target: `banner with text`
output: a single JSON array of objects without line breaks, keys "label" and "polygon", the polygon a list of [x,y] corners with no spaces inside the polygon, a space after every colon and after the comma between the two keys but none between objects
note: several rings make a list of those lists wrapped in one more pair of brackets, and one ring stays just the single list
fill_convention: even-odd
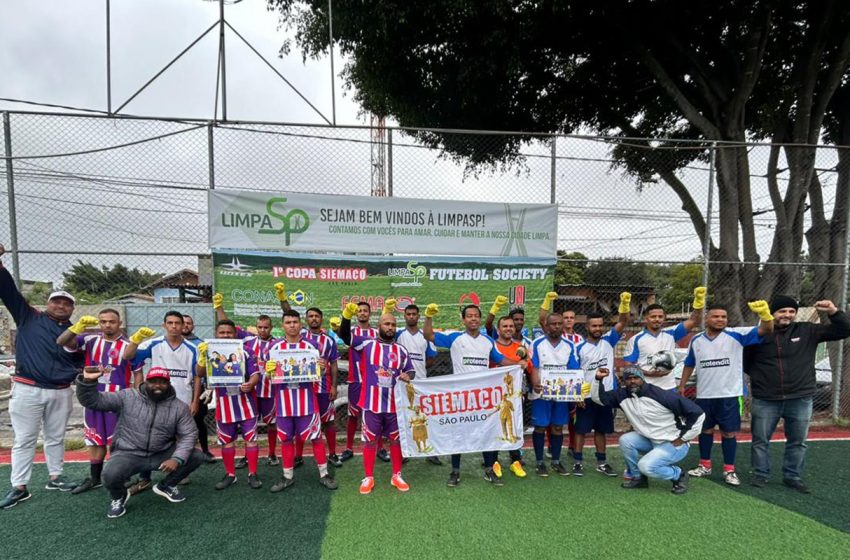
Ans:
[{"label": "banner with text", "polygon": [[[459,308],[470,303],[481,305],[485,315],[498,294],[509,298],[505,313],[512,307],[525,307],[536,310],[546,293],[553,288],[555,258],[510,257],[475,259],[459,257],[402,257],[310,255],[256,251],[223,252],[213,251],[215,290],[224,295],[224,308],[230,318],[245,326],[253,325],[259,313],[279,318],[281,310],[274,288],[275,283],[284,282],[289,305],[303,314],[309,306],[323,309],[326,325],[329,318],[338,315],[348,302],[367,301],[371,306],[374,319],[379,316],[385,299],[394,297],[399,316],[408,305],[416,303],[423,313],[427,303],[438,303],[444,308],[435,318],[435,328],[461,328]],[[274,320],[275,327],[279,327],[279,320]],[[529,321],[536,322],[536,315]]]},{"label": "banner with text", "polygon": [[484,203],[480,202],[243,191],[216,189],[209,191],[209,246],[216,248],[281,250],[291,251],[444,254],[462,255],[554,257],[556,253],[557,231],[557,206],[548,204]]},{"label": "banner with text", "polygon": [[521,391],[522,373],[518,366],[509,366],[458,375],[449,375],[423,379],[414,379],[411,384],[400,382],[395,387],[395,400],[403,454],[407,457],[417,457],[486,451],[519,449],[523,442],[523,425]]}]

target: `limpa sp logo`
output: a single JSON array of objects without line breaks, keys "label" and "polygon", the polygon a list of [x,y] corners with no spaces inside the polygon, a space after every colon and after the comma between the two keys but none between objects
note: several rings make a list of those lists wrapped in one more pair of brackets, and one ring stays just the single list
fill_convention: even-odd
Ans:
[{"label": "limpa sp logo", "polygon": [[309,228],[310,220],[306,212],[300,209],[295,208],[288,210],[282,206],[288,200],[284,197],[271,197],[266,203],[266,214],[250,213],[222,212],[221,221],[222,227],[229,228],[256,229],[256,233],[266,235],[284,235],[284,242],[286,246],[290,246],[292,234],[304,233]]},{"label": "limpa sp logo", "polygon": [[409,261],[404,268],[390,268],[387,272],[389,277],[401,278],[405,281],[391,283],[391,287],[421,287],[423,278],[427,275],[427,269],[424,265],[420,265],[417,261]]}]

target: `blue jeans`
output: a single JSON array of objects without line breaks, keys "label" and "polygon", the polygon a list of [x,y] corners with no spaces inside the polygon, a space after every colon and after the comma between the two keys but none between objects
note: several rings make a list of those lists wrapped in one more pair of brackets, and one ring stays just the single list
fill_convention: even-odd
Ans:
[{"label": "blue jeans", "polygon": [[689,450],[689,444],[685,443],[677,448],[670,441],[655,445],[651,440],[634,431],[622,435],[619,441],[620,447],[630,472],[634,475],[641,474],[650,478],[675,481],[681,476],[682,469],[674,465],[685,458]]},{"label": "blue jeans", "polygon": [[752,444],[751,461],[754,475],[768,479],[770,474],[769,441],[776,428],[780,418],[784,420],[784,430],[786,439],[783,468],[783,478],[797,481],[801,480],[805,464],[806,440],[813,409],[813,401],[812,397],[784,400],[772,400],[752,399]]}]

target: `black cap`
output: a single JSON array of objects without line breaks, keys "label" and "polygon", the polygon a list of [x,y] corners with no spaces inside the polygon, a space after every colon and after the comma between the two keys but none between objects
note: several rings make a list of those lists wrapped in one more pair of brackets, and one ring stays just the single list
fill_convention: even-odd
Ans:
[{"label": "black cap", "polygon": [[799,307],[799,302],[795,299],[789,296],[783,295],[774,295],[769,305],[771,313],[775,313],[777,310],[785,308],[792,308],[796,311]]}]

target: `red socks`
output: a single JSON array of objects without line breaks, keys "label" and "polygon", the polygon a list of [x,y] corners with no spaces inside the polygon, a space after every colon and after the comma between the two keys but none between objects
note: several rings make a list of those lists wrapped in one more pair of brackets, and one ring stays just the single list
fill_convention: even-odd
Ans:
[{"label": "red socks", "polygon": [[377,447],[375,443],[367,443],[363,449],[363,458],[364,470],[366,477],[373,477],[375,463],[377,451]]},{"label": "red socks", "polygon": [[225,469],[227,475],[231,476],[235,476],[235,459],[236,451],[235,447],[223,447],[221,450],[222,459]]},{"label": "red socks", "polygon": [[357,428],[358,421],[358,417],[354,416],[349,416],[347,421],[346,438],[346,449],[353,450],[354,439]]},{"label": "red socks", "polygon": [[283,469],[294,469],[295,450],[294,443],[290,440],[281,443],[282,458],[283,460]]},{"label": "red socks", "polygon": [[277,438],[277,434],[276,425],[272,424],[267,425],[268,445],[268,455],[271,457],[276,456]]},{"label": "red socks", "polygon": [[245,453],[247,461],[248,466],[249,474],[256,475],[257,471],[258,462],[259,456],[259,448],[256,446],[252,447],[246,447]]},{"label": "red socks", "polygon": [[332,422],[325,430],[325,433],[327,441],[327,447],[329,455],[336,455],[336,443],[337,434],[335,426]]},{"label": "red socks", "polygon": [[[318,466],[327,464],[327,458],[326,451],[324,443],[320,437],[316,439],[311,441],[312,446],[315,460]],[[303,447],[303,441],[302,444]]]},{"label": "red socks", "polygon": [[389,448],[393,473],[395,475],[400,473],[402,469],[403,458],[400,443],[401,442],[395,441],[391,442]]},{"label": "red socks", "polygon": [[304,457],[303,456],[304,440],[300,438],[296,438],[295,443],[295,457],[298,458]]}]

